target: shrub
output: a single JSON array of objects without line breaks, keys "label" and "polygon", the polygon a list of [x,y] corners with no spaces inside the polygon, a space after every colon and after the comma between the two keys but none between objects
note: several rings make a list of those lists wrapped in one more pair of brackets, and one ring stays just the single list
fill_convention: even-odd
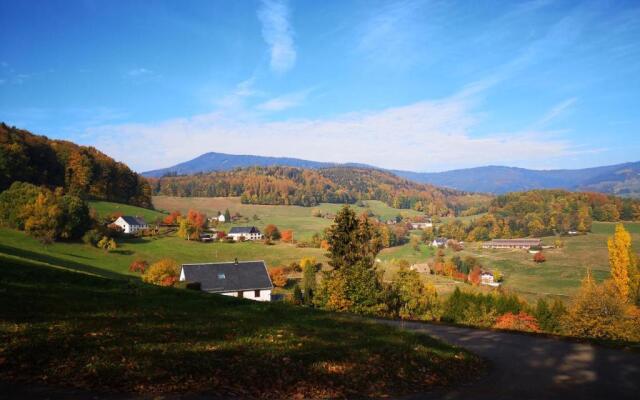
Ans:
[{"label": "shrub", "polygon": [[136,259],[130,264],[129,271],[144,274],[149,265],[145,260]]},{"label": "shrub", "polygon": [[268,224],[264,229],[264,237],[270,240],[279,240],[281,236],[279,229],[273,224]]},{"label": "shrub", "polygon": [[504,329],[533,332],[539,332],[540,328],[536,319],[536,318],[526,313],[521,311],[520,313],[516,314],[509,312],[506,313],[497,318],[494,326],[495,328]]},{"label": "shrub", "polygon": [[82,238],[82,241],[87,244],[93,246],[97,246],[97,243],[101,240],[104,235],[99,230],[95,229],[91,229],[84,234]]},{"label": "shrub", "polygon": [[289,264],[289,269],[295,272],[302,272],[302,268],[300,264],[294,261]]},{"label": "shrub", "polygon": [[282,241],[292,243],[293,241],[293,231],[291,230],[283,230],[281,233],[281,237]]},{"label": "shrub", "polygon": [[303,302],[303,296],[302,291],[299,285],[295,285],[293,292],[293,294],[292,303],[296,305],[301,305]]},{"label": "shrub", "polygon": [[102,249],[108,252],[117,248],[117,242],[112,238],[106,237],[108,236],[103,236],[97,244],[97,247]]},{"label": "shrub", "polygon": [[278,287],[283,287],[287,285],[288,280],[283,267],[279,267],[278,268],[274,268],[269,271],[269,274],[273,284]]},{"label": "shrub", "polygon": [[539,253],[535,253],[533,257],[533,261],[537,263],[542,263],[546,261],[546,258],[542,252],[537,252]]},{"label": "shrub", "polygon": [[177,280],[180,273],[180,267],[177,262],[171,259],[165,258],[151,265],[142,276],[143,281],[146,282],[162,286],[172,286]]}]

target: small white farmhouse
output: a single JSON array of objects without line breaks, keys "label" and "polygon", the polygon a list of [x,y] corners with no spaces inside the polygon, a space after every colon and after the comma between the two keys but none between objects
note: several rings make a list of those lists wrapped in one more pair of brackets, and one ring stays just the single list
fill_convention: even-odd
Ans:
[{"label": "small white farmhouse", "polygon": [[480,277],[481,283],[482,285],[486,285],[494,287],[496,287],[500,286],[500,283],[494,281],[494,277],[492,273],[488,272],[483,272]]},{"label": "small white farmhouse", "polygon": [[137,232],[141,230],[148,229],[150,225],[148,225],[143,218],[130,216],[120,216],[113,224],[118,226],[123,229],[125,234],[132,234]]},{"label": "small white farmhouse", "polygon": [[432,247],[447,247],[447,245],[448,239],[446,238],[438,237],[433,240],[431,244]]},{"label": "small white farmhouse", "polygon": [[259,229],[254,226],[249,227],[232,227],[227,236],[232,237],[236,241],[241,240],[241,237],[244,237],[244,240],[260,240],[264,237],[259,230]]},{"label": "small white farmhouse", "polygon": [[200,289],[205,292],[260,301],[271,301],[271,293],[273,286],[264,261],[246,261],[238,262],[237,260],[233,262],[194,264],[183,264],[180,276],[180,281],[195,282],[200,283]]},{"label": "small white farmhouse", "polygon": [[426,222],[410,222],[412,229],[417,230],[423,230],[429,228],[433,228],[433,223],[430,221]]},{"label": "small white farmhouse", "polygon": [[218,222],[222,223],[226,222],[226,219],[224,214],[221,214],[217,216],[217,218]]}]

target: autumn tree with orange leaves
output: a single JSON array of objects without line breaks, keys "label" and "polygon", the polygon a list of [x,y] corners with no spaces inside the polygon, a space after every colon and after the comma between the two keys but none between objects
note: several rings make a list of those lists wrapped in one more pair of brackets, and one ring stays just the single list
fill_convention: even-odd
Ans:
[{"label": "autumn tree with orange leaves", "polygon": [[281,233],[281,239],[282,241],[292,243],[294,235],[293,230],[283,230]]},{"label": "autumn tree with orange leaves", "polygon": [[539,332],[540,328],[538,322],[535,317],[521,311],[516,314],[508,312],[498,317],[494,325],[495,328],[504,329],[523,331],[534,332]]}]

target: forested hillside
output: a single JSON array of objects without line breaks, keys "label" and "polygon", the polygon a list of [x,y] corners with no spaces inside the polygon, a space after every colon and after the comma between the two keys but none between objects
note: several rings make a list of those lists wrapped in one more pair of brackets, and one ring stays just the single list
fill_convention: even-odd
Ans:
[{"label": "forested hillside", "polygon": [[556,233],[563,234],[573,230],[580,232],[587,232],[591,230],[592,221],[601,221],[640,220],[640,200],[612,196],[599,193],[581,192],[571,192],[560,190],[536,190],[527,192],[516,192],[496,197],[491,203],[488,213],[466,224],[457,220],[439,227],[439,235],[460,240],[478,241],[496,238],[504,238],[551,235]]},{"label": "forested hillside", "polygon": [[151,208],[150,187],[146,181],[124,164],[116,161],[92,147],[80,146],[69,141],[54,140],[0,123],[0,192],[6,189],[14,182],[26,182],[51,188],[62,187],[66,193],[92,199],[113,201]]},{"label": "forested hillside", "polygon": [[380,200],[395,208],[414,209],[432,215],[455,215],[471,208],[480,210],[488,204],[490,197],[479,195],[471,195],[460,191],[439,188],[429,185],[415,183],[386,172],[372,169],[351,167],[341,167],[317,169],[308,169],[288,167],[255,167],[230,171],[184,176],[165,177],[151,180],[154,194],[172,196],[195,197],[221,197],[240,196],[243,203],[258,204],[314,206],[322,202],[333,203],[354,203],[359,200]]}]

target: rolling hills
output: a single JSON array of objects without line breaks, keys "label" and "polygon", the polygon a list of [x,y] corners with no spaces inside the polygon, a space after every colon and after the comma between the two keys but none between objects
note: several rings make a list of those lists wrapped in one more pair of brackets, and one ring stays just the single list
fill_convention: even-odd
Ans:
[{"label": "rolling hills", "polygon": [[379,200],[397,209],[411,209],[441,216],[456,215],[461,211],[475,207],[476,210],[487,205],[490,200],[489,196],[473,195],[461,191],[412,182],[386,171],[368,168],[339,166],[328,168],[312,169],[296,167],[251,167],[229,171],[222,171],[184,176],[167,176],[157,179],[150,178],[154,195],[189,197],[240,197],[243,203],[254,204],[316,206],[321,203],[354,203],[361,200]]},{"label": "rolling hills", "polygon": [[[418,182],[451,188],[464,191],[500,194],[513,191],[523,191],[535,189],[559,189],[593,191],[632,197],[640,197],[640,162],[621,164],[581,169],[538,170],[501,166],[488,166],[431,173],[396,170],[389,171],[401,177]],[[210,152],[191,160],[169,167],[145,172],[141,175],[158,178],[167,175],[187,175],[218,171],[224,171],[255,166],[287,166],[313,169],[350,166],[364,168],[379,168],[362,164],[348,163],[342,164],[314,161],[283,157],[267,157],[251,155],[238,155]]]}]

